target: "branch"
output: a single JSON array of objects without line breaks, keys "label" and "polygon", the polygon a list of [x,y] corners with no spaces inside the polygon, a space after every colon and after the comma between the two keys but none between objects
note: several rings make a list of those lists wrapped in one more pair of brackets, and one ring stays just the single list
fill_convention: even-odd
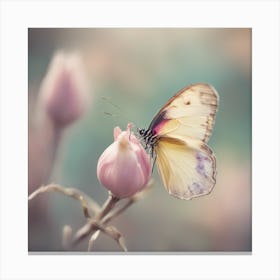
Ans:
[{"label": "branch", "polygon": [[110,237],[114,239],[117,243],[123,250],[123,251],[127,251],[123,236],[121,234],[115,227],[111,226],[105,227],[102,225],[96,222],[92,222],[92,225],[93,229],[97,229],[99,230],[94,233],[95,236],[91,238],[92,242],[89,245],[89,249],[91,248],[94,240],[93,241],[92,239],[96,239],[98,237],[99,231],[101,231]]},{"label": "branch", "polygon": [[55,184],[51,184],[49,185],[40,187],[31,194],[29,195],[28,200],[31,200],[41,193],[50,192],[59,192],[65,195],[73,198],[79,201],[82,207],[84,215],[87,219],[91,217],[90,212],[93,212],[93,214],[100,212],[100,206],[93,200],[85,194],[82,192],[76,189],[72,188],[66,188],[62,186]]}]

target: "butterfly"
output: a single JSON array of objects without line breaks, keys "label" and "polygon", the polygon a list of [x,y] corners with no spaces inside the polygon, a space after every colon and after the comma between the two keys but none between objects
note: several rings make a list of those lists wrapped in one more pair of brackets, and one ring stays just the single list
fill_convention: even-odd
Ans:
[{"label": "butterfly", "polygon": [[157,167],[165,187],[170,194],[178,198],[187,200],[210,193],[216,182],[216,159],[212,151],[207,144],[212,131],[218,106],[219,98],[217,91],[210,84],[199,83],[187,86],[174,95],[162,108],[155,116],[147,129],[138,129],[138,133],[140,137],[156,162]]}]

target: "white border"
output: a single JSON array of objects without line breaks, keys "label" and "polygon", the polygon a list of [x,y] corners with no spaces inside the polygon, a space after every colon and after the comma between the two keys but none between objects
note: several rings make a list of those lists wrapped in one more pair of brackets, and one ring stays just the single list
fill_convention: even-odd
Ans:
[{"label": "white border", "polygon": [[[1,126],[1,244],[0,274],[2,279],[157,279],[279,279],[279,235],[279,153],[279,18],[279,1],[212,1],[153,1],[149,2],[91,1],[7,1],[1,2]],[[253,255],[185,255],[165,256],[161,255],[105,256],[76,255],[36,256],[28,255],[27,248],[27,161],[27,27],[91,27],[94,26],[117,27],[253,27]]]}]

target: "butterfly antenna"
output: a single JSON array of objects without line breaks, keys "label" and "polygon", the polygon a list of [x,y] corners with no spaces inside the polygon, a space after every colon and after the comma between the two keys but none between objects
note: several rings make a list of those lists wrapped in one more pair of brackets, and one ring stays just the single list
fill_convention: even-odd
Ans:
[{"label": "butterfly antenna", "polygon": [[105,110],[103,113],[110,116],[115,116],[115,115],[109,112],[105,112]]},{"label": "butterfly antenna", "polygon": [[105,97],[101,97],[102,99],[103,100],[107,102],[112,105],[112,106],[116,108],[120,111],[121,111],[121,108],[115,104],[110,100],[108,99],[110,98]]},{"label": "butterfly antenna", "polygon": [[129,123],[131,123],[131,120],[128,119],[125,114],[121,113],[123,112],[123,109],[117,105],[112,102],[109,98],[105,97],[101,97],[103,101],[105,101],[118,110],[118,114],[113,114],[108,112],[104,112],[104,114],[109,115],[115,117],[121,117],[127,121]]}]

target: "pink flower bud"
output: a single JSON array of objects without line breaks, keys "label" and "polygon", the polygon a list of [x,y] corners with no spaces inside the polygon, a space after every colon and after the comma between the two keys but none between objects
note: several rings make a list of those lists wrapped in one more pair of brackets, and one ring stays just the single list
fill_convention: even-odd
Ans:
[{"label": "pink flower bud", "polygon": [[110,191],[114,195],[119,198],[129,197],[141,190],[147,185],[151,175],[151,161],[149,156],[145,151],[141,144],[135,136],[130,130],[132,125],[128,123],[127,131],[122,131],[118,126],[114,130],[114,141],[103,153],[98,160],[97,169],[97,175],[100,183]]},{"label": "pink flower bud", "polygon": [[54,57],[50,65],[47,73],[42,83],[40,90],[40,100],[45,111],[56,126],[64,126],[74,121],[80,117],[85,110],[85,107],[87,103],[87,83],[81,58],[77,53],[70,54],[66,54],[62,52],[58,52]]}]

